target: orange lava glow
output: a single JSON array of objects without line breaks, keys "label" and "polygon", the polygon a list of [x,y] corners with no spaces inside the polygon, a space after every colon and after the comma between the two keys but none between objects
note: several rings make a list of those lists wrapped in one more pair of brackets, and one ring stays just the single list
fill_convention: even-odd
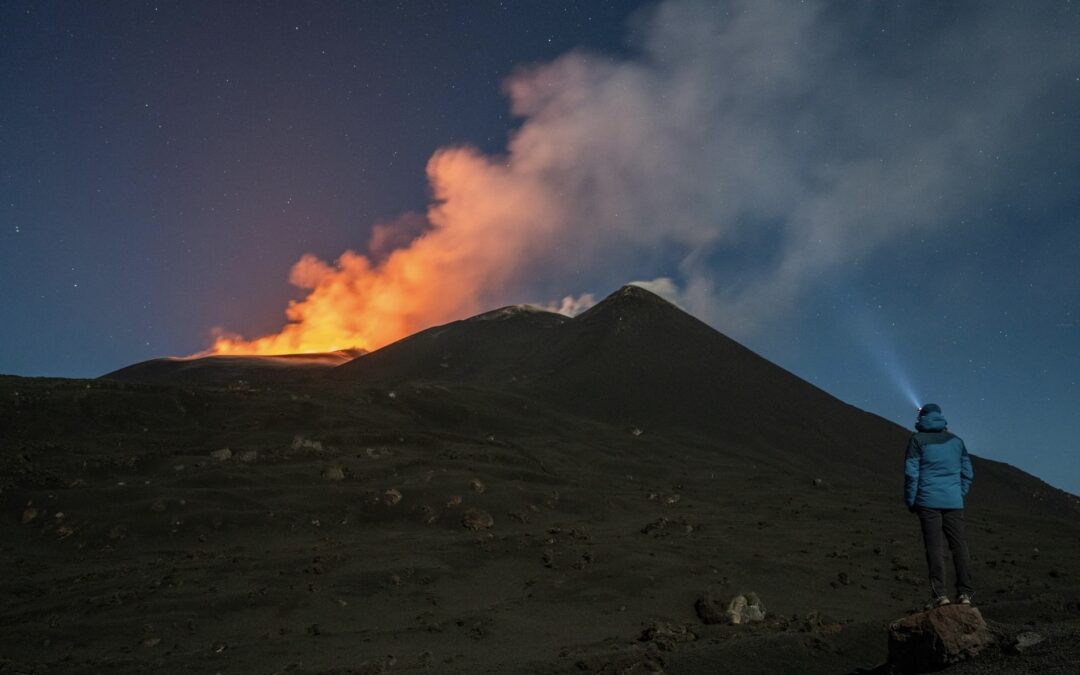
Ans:
[{"label": "orange lava glow", "polygon": [[510,164],[496,161],[467,147],[441,149],[430,159],[426,170],[435,198],[427,213],[428,229],[381,259],[348,250],[332,265],[308,253],[292,266],[289,282],[310,292],[304,298],[290,302],[286,312],[288,322],[280,332],[248,340],[219,330],[208,354],[285,354],[323,352],[354,348],[373,350],[428,327],[467,316],[482,309],[487,296],[497,292],[520,269],[527,253],[534,252],[548,240],[556,201],[542,192],[541,181],[531,180]]}]

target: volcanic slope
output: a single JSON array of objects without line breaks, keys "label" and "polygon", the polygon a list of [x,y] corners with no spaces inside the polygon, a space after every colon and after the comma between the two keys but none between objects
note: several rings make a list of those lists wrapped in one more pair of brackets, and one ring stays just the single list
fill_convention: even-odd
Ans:
[{"label": "volcanic slope", "polygon": [[[628,284],[574,319],[528,306],[507,307],[421,332],[333,369],[328,375],[339,380],[391,388],[411,384],[473,387],[517,395],[577,415],[648,434],[693,434],[705,438],[719,450],[780,469],[825,472],[841,480],[882,482],[898,490],[898,470],[910,431],[846,403],[767,360],[646,289]],[[1076,512],[1076,500],[1005,464],[977,458],[982,498],[993,500],[1018,498],[1040,510]]]},{"label": "volcanic slope", "polygon": [[159,358],[133,364],[100,376],[106,379],[129,383],[167,385],[221,387],[264,386],[270,384],[285,384],[304,380],[349,361],[364,352],[357,350],[341,350],[336,352],[278,355],[213,355],[195,358]]},{"label": "volcanic slope", "polygon": [[[917,521],[899,502],[904,430],[828,397],[649,294],[630,287],[575,320],[516,306],[432,329],[309,380],[249,388],[131,384],[117,381],[0,377],[0,611],[0,672],[589,673],[841,673],[874,666],[886,658],[885,626],[926,601],[925,566]],[[1022,655],[993,654],[975,664],[984,672],[1072,672],[1080,654],[1080,524],[1073,513],[1051,506],[1068,497],[1010,466],[980,460],[966,518],[981,611],[1007,636],[1034,629],[1047,639]],[[707,591],[723,602],[750,590],[768,606],[765,621],[749,625],[703,624],[694,605]],[[846,432],[881,464],[856,465],[840,439]],[[797,433],[804,405],[822,416],[822,424]],[[740,412],[727,413],[683,392],[697,392]],[[860,439],[859,424],[878,428],[882,441]]]}]

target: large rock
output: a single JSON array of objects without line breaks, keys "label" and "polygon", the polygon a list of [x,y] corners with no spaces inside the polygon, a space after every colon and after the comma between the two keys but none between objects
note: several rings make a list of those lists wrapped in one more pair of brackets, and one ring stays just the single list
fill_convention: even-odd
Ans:
[{"label": "large rock", "polygon": [[706,624],[745,624],[764,620],[766,612],[764,603],[756,593],[751,592],[735,596],[729,601],[724,601],[711,590],[707,590],[695,603],[695,610],[700,620]]},{"label": "large rock", "polygon": [[889,628],[889,662],[894,672],[911,673],[929,672],[974,657],[981,651],[994,643],[995,639],[978,609],[964,605],[948,605],[910,615],[891,624]]},{"label": "large rock", "polygon": [[711,590],[707,590],[695,603],[695,609],[698,616],[703,623],[708,624],[719,624],[728,622],[728,617],[726,610],[725,603],[716,596]]},{"label": "large rock", "polygon": [[744,595],[735,596],[730,602],[726,613],[730,624],[743,624],[761,621],[765,619],[765,608],[764,604],[756,593],[751,592]]}]

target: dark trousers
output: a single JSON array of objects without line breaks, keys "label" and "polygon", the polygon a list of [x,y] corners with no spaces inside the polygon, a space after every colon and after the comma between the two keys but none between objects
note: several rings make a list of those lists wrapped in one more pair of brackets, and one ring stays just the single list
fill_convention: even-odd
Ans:
[{"label": "dark trousers", "polygon": [[964,533],[963,509],[937,509],[918,507],[917,511],[920,521],[925,549],[931,588],[932,597],[947,596],[943,542],[943,534],[951,552],[956,578],[957,593],[971,595],[974,591],[971,578],[969,553]]}]

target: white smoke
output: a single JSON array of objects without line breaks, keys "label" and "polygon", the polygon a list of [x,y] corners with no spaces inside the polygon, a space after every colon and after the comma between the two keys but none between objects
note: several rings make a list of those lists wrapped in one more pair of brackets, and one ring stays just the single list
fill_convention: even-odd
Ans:
[{"label": "white smoke", "polygon": [[[779,1],[729,2],[670,0],[638,20],[634,39],[639,53],[628,61],[577,52],[515,74],[507,84],[514,112],[526,119],[509,146],[507,162],[521,179],[543,185],[531,193],[552,195],[564,220],[551,226],[557,241],[538,261],[548,270],[594,270],[592,283],[615,285],[640,270],[625,265],[660,249],[676,253],[677,269],[664,270],[663,295],[724,329],[744,333],[788,306],[815,280],[891,244],[908,245],[922,234],[956,223],[967,209],[1010,185],[1009,162],[1032,139],[1026,115],[1032,103],[1072,77],[1080,60],[1072,35],[1037,13],[995,4],[976,4],[951,24],[914,26],[925,8],[911,6],[906,13],[877,11],[869,5]],[[904,32],[912,35],[881,39],[879,31]]]}]

